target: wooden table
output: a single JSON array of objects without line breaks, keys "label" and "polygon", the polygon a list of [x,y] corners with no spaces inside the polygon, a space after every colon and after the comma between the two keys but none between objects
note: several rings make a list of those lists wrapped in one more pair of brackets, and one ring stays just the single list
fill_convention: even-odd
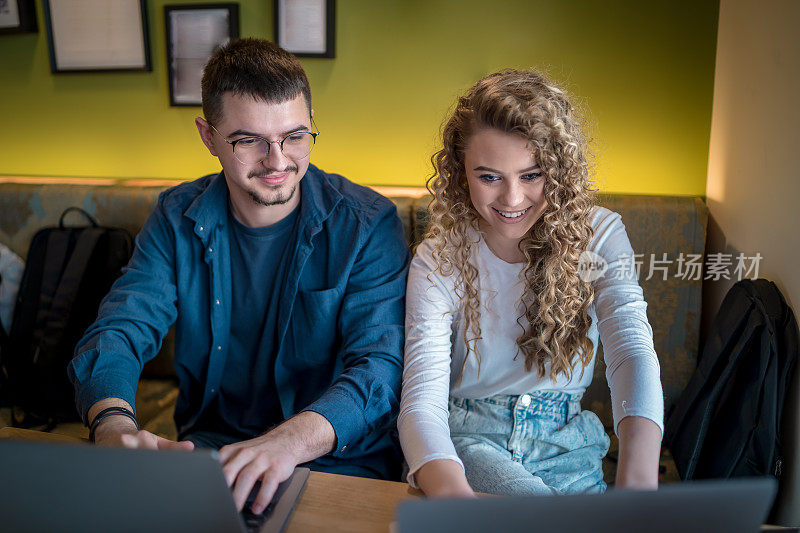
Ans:
[{"label": "wooden table", "polygon": [[[403,483],[339,475],[312,471],[310,475],[305,489],[292,515],[287,529],[287,533],[330,532],[389,533],[390,524],[394,521],[395,507],[401,500],[418,497],[422,494]],[[87,441],[66,436],[8,427],[0,428],[0,438],[74,443]]]}]

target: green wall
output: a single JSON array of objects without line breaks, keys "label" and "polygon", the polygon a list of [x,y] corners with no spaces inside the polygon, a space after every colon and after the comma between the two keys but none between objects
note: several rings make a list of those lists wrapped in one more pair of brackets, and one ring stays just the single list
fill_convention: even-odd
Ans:
[{"label": "green wall", "polygon": [[[589,118],[598,186],[610,192],[704,195],[705,191],[719,0],[523,0],[505,1],[337,0],[337,58],[302,60],[311,81],[316,122],[322,132],[311,160],[328,171],[339,172],[362,184],[422,186],[430,172],[429,160],[443,118],[457,96],[482,75],[503,67],[536,67],[544,70],[581,100]],[[190,179],[218,169],[218,163],[204,150],[192,122],[200,108],[170,108],[168,102],[163,1],[147,0],[153,73],[50,74],[41,2],[37,1],[40,33],[0,36],[0,175]],[[241,36],[272,37],[272,1],[241,0]]]}]

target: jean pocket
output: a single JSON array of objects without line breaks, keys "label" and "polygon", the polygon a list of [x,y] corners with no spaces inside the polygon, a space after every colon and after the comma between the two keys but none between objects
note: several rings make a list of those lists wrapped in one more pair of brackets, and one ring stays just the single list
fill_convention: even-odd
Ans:
[{"label": "jean pocket", "polygon": [[602,423],[597,415],[591,411],[582,411],[571,420],[567,425],[573,425],[579,432],[583,439],[583,446],[597,446],[607,452],[610,444],[610,439]]},{"label": "jean pocket", "polygon": [[458,398],[450,398],[448,405],[448,423],[450,428],[451,434],[463,433],[467,431],[467,421],[469,414],[468,402],[466,400]]}]

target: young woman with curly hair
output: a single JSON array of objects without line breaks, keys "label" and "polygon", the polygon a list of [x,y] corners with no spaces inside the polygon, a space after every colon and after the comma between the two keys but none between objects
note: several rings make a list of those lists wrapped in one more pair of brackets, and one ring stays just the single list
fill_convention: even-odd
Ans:
[{"label": "young woman with curly hair", "polygon": [[[659,368],[643,298],[629,259],[633,252],[619,215],[595,205],[586,156],[586,143],[575,112],[566,95],[541,75],[530,71],[507,70],[484,77],[463,96],[443,128],[443,148],[431,158],[436,171],[427,184],[433,196],[426,239],[418,247],[408,275],[405,364],[398,430],[409,468],[408,481],[430,496],[473,496],[474,491],[508,495],[595,492],[605,491],[601,463],[610,442],[596,414],[581,410],[580,399],[592,378],[598,339],[603,343],[616,432],[621,442],[616,487],[656,488],[663,414]],[[593,259],[595,270],[581,270]]]}]

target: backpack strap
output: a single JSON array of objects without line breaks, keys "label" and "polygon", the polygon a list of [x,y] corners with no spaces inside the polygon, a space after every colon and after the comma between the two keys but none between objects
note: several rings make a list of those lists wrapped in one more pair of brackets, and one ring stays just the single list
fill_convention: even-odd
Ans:
[{"label": "backpack strap", "polygon": [[[738,363],[738,358],[728,359],[730,348],[723,344],[745,336],[749,337],[747,318],[755,305],[750,291],[745,288],[745,280],[736,283],[727,293],[720,307],[721,310],[728,310],[724,317],[722,311],[718,312],[713,321],[696,369],[665,425],[663,440],[674,454],[676,464],[683,480],[692,479],[714,412],[714,408],[722,391],[722,385],[728,381]],[[714,337],[723,328],[732,336],[728,339],[718,339]],[[691,431],[691,437],[687,439],[687,431]],[[701,416],[696,416],[697,410],[701,410]],[[676,453],[675,446],[680,447],[680,452]]]},{"label": "backpack strap", "polygon": [[80,235],[59,282],[48,311],[42,332],[43,333],[34,356],[34,365],[38,360],[43,354],[45,364],[49,364],[51,356],[50,349],[59,345],[70,319],[71,311],[89,262],[104,229],[91,227],[81,231]]}]

